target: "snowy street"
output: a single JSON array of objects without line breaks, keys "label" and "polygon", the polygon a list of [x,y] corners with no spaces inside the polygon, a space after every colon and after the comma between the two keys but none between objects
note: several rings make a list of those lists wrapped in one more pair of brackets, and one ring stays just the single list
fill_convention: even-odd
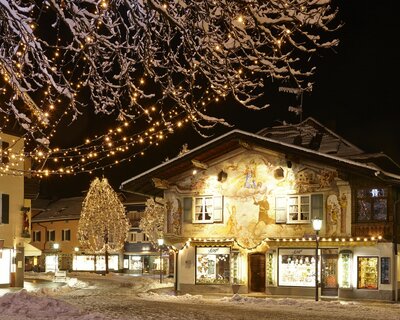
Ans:
[{"label": "snowy street", "polygon": [[115,274],[111,274],[105,277],[88,274],[71,274],[66,284],[56,284],[51,281],[52,275],[40,275],[43,281],[47,280],[47,284],[36,286],[30,286],[27,280],[25,290],[0,290],[0,319],[18,320],[23,319],[75,319],[90,320],[121,319],[144,320],[161,319],[165,320],[192,319],[196,320],[215,319],[244,319],[248,320],[265,319],[287,320],[292,319],[381,319],[389,320],[394,319],[400,319],[400,304],[344,301],[322,301],[316,302],[311,299],[284,299],[260,297],[250,297],[245,295],[211,296],[191,295],[173,296],[173,284],[170,279],[165,279],[164,283],[160,284],[157,278],[123,276]]}]

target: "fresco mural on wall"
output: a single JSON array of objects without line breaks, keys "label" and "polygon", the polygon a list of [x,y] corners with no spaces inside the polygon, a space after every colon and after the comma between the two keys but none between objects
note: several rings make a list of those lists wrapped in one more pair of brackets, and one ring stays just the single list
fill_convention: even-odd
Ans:
[{"label": "fresco mural on wall", "polygon": [[[210,234],[216,234],[227,237],[235,237],[244,247],[250,247],[259,244],[261,240],[267,237],[292,236],[302,236],[307,232],[312,233],[312,227],[307,224],[275,224],[275,196],[293,194],[317,192],[331,192],[326,201],[327,218],[329,222],[330,233],[342,233],[345,227],[340,218],[341,212],[346,210],[347,204],[344,194],[339,197],[335,180],[337,176],[336,172],[324,169],[310,168],[294,163],[290,169],[286,167],[286,159],[252,152],[248,152],[234,157],[199,173],[176,182],[176,197],[181,197],[180,192],[189,193],[196,195],[224,195],[224,223],[204,224],[185,224],[184,233],[193,237],[206,237]],[[177,200],[171,199],[171,220],[181,221],[182,207]],[[217,181],[217,174],[222,170],[227,173],[227,180],[222,183]],[[180,232],[180,224],[176,223],[175,231]]]}]

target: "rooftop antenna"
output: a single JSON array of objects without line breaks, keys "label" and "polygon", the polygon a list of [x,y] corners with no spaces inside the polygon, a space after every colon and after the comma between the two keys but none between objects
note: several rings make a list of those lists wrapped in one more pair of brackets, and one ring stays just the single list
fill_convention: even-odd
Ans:
[{"label": "rooftop antenna", "polygon": [[293,112],[298,116],[299,116],[299,122],[302,122],[303,118],[303,97],[304,91],[311,91],[313,86],[309,83],[307,88],[305,89],[301,88],[287,87],[279,87],[279,92],[283,92],[287,93],[294,94],[296,95],[296,99],[299,100],[300,98],[300,103],[298,106],[294,107],[295,106],[290,106],[288,107],[288,111]]}]

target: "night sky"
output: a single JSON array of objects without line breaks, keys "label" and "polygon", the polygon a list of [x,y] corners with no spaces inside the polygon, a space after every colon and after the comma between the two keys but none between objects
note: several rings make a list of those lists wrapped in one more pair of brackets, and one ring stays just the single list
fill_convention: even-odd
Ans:
[{"label": "night sky", "polygon": [[[340,9],[339,19],[345,24],[336,34],[341,43],[334,51],[319,52],[313,92],[304,94],[303,103],[303,119],[311,116],[349,141],[368,152],[378,152],[382,151],[400,163],[400,141],[399,137],[400,111],[398,94],[400,90],[398,78],[399,72],[398,32],[400,28],[400,21],[395,0],[387,1],[358,0],[334,1]],[[106,176],[116,190],[121,182],[160,163],[166,158],[172,158],[176,156],[184,143],[188,143],[190,150],[208,140],[197,135],[191,128],[187,128],[165,141],[163,146],[153,149],[142,159],[97,172],[92,175],[83,174],[72,177],[52,177],[41,181],[41,197],[63,197],[84,195],[92,179],[96,176]],[[252,111],[241,108],[229,101],[218,106],[223,114],[234,126],[233,128],[256,132],[263,127],[280,124],[284,121],[291,123],[299,122],[300,118],[287,111],[288,106],[297,104],[293,95],[271,91],[266,94],[270,107],[262,111]],[[213,138],[228,130],[228,128],[219,128],[211,133]]]}]

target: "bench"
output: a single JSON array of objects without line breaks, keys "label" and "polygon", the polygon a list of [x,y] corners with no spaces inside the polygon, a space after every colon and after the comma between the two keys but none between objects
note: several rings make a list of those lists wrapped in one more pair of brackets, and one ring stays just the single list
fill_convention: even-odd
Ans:
[{"label": "bench", "polygon": [[60,271],[56,271],[54,275],[54,282],[66,282],[67,275],[67,271],[63,271],[59,270]]}]

